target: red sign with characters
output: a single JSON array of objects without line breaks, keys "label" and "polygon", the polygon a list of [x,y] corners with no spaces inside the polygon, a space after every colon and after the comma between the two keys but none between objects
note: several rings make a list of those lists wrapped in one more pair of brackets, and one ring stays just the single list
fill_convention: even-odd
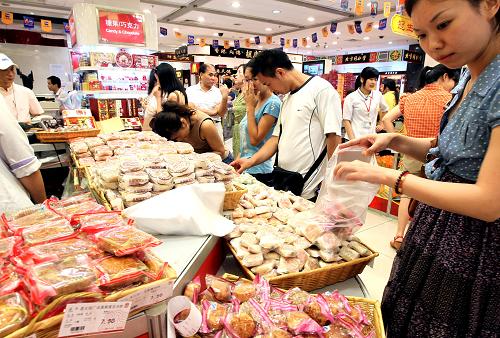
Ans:
[{"label": "red sign with characters", "polygon": [[123,13],[106,10],[98,10],[100,35],[100,42],[105,43],[130,44],[135,45],[145,45],[144,20],[144,16],[140,14],[127,13]]}]

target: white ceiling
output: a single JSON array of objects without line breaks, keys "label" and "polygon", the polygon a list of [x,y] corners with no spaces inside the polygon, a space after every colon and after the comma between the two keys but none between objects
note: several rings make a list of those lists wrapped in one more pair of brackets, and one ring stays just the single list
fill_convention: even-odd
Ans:
[{"label": "white ceiling", "polygon": [[[186,42],[188,34],[200,38],[206,38],[209,44],[215,37],[222,45],[222,40],[242,40],[250,37],[254,49],[254,36],[260,36],[264,48],[278,47],[281,36],[287,39],[299,39],[299,48],[287,50],[292,53],[324,55],[333,55],[346,52],[391,49],[404,47],[417,41],[391,33],[390,26],[382,32],[375,28],[371,33],[349,34],[346,26],[356,20],[362,20],[363,31],[366,23],[371,21],[376,25],[383,16],[370,17],[370,0],[365,0],[364,16],[354,18],[354,0],[349,0],[349,8],[346,12],[340,8],[340,0],[141,0],[123,0],[129,4],[136,4],[136,10],[149,10],[157,16],[159,25],[168,29],[168,36],[160,38],[160,50],[172,50]],[[0,9],[26,14],[32,13],[43,16],[66,17],[74,4],[83,0],[0,0]],[[321,28],[329,25],[333,21],[338,23],[338,35],[330,34],[325,39],[321,33]],[[312,33],[318,33],[318,44],[309,43],[309,47],[302,48],[301,37],[311,38]],[[392,0],[378,0],[380,14],[384,1],[393,2],[393,13],[398,0]],[[273,46],[265,45],[265,35],[273,35]],[[174,29],[184,34],[181,39],[175,39]],[[105,1],[109,4],[116,1],[100,0],[84,2],[97,3]],[[241,5],[237,9],[232,5],[236,1]],[[280,10],[276,15],[272,10]],[[307,21],[311,16],[315,21]],[[222,38],[216,33],[223,33]],[[200,23],[200,17],[205,20]]]}]

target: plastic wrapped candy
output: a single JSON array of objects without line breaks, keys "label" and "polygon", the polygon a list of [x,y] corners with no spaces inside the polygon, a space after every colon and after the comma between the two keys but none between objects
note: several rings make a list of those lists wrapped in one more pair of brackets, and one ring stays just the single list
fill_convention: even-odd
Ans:
[{"label": "plastic wrapped candy", "polygon": [[23,230],[22,235],[25,244],[31,246],[37,244],[45,243],[57,239],[62,238],[66,238],[74,234],[74,229],[67,220],[61,220],[57,221],[39,225],[30,227]]},{"label": "plastic wrapped candy", "polygon": [[220,304],[216,302],[211,302],[207,300],[203,300],[201,304],[202,306],[202,324],[200,332],[206,334],[219,331],[224,328],[224,320],[230,309],[230,304]]},{"label": "plastic wrapped candy", "polygon": [[146,172],[142,171],[136,171],[134,172],[130,172],[125,174],[120,177],[120,183],[121,183],[128,186],[140,186],[145,184],[149,182],[149,176]]},{"label": "plastic wrapped candy", "polygon": [[91,233],[110,228],[127,224],[122,217],[119,212],[100,212],[96,213],[84,214],[78,215],[74,215],[71,221],[72,225],[79,225],[79,229],[88,233]]},{"label": "plastic wrapped candy", "polygon": [[210,275],[206,275],[205,279],[207,288],[213,295],[218,301],[225,302],[230,302],[232,293],[234,287],[233,283],[221,278],[214,276]]},{"label": "plastic wrapped candy", "polygon": [[131,256],[121,257],[107,256],[95,262],[95,267],[98,272],[99,284],[100,287],[105,290],[111,290],[127,286],[139,282],[143,282],[148,276],[148,267],[140,260]]},{"label": "plastic wrapped candy", "polygon": [[94,239],[100,248],[116,256],[122,256],[131,254],[149,247],[153,247],[161,244],[161,241],[151,235],[133,227],[124,226],[122,227],[117,227],[102,231],[94,235]]}]

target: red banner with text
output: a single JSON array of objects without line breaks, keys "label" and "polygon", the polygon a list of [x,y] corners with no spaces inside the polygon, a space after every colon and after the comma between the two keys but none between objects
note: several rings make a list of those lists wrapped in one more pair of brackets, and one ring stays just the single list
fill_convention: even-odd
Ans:
[{"label": "red banner with text", "polygon": [[144,16],[140,14],[125,13],[103,10],[98,10],[99,15],[100,42],[105,43],[130,44],[137,45],[145,45],[144,20]]}]

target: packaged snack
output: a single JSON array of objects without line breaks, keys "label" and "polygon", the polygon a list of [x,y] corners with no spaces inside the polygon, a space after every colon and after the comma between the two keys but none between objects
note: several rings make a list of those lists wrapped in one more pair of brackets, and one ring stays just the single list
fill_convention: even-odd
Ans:
[{"label": "packaged snack", "polygon": [[28,320],[30,315],[28,309],[27,305],[20,293],[16,292],[11,294],[0,296],[0,336],[4,337],[22,327]]},{"label": "packaged snack", "polygon": [[135,193],[123,191],[121,195],[125,203],[130,205],[130,203],[134,203],[134,205],[140,202],[148,199],[152,197],[151,193],[150,192],[140,193]]},{"label": "packaged snack", "polygon": [[94,154],[95,157],[108,157],[113,156],[113,151],[109,146],[103,145],[104,146],[100,146],[96,147],[92,150]]},{"label": "packaged snack", "polygon": [[168,170],[166,169],[146,169],[146,172],[149,176],[151,181],[155,183],[162,184],[168,184],[172,182],[172,176]]},{"label": "packaged snack", "polygon": [[294,335],[309,334],[313,334],[322,335],[323,329],[319,324],[309,317],[306,313],[298,311],[294,311],[290,312],[287,312],[287,324],[288,328]]},{"label": "packaged snack", "polygon": [[129,172],[120,177],[120,182],[126,185],[131,186],[138,186],[143,185],[149,182],[149,177],[147,173],[143,171],[135,171],[133,172]]},{"label": "packaged snack", "polygon": [[328,263],[335,262],[342,260],[342,257],[334,251],[322,250],[320,250],[319,253],[320,257],[323,261]]},{"label": "packaged snack", "polygon": [[88,158],[92,157],[92,156],[91,152],[87,151],[88,152],[79,153],[75,154],[75,155],[77,159]]},{"label": "packaged snack", "polygon": [[120,169],[122,173],[128,173],[142,171],[144,170],[144,166],[142,162],[140,161],[134,160],[136,161],[133,160],[129,161],[123,161],[120,165]]},{"label": "packaged snack", "polygon": [[16,245],[20,244],[21,240],[21,238],[17,236],[11,236],[13,237],[1,238],[0,239],[0,267],[3,265],[1,261],[6,261],[8,258],[14,254],[14,250]]},{"label": "packaged snack", "polygon": [[224,322],[225,329],[227,330],[231,337],[240,338],[250,338],[256,335],[257,324],[249,313],[230,313],[226,318]]},{"label": "packaged snack", "polygon": [[191,162],[184,160],[178,160],[180,161],[173,162],[169,162],[167,163],[167,167],[172,176],[176,177],[189,175],[194,174],[194,164]]},{"label": "packaged snack", "polygon": [[183,176],[177,176],[173,178],[173,183],[176,185],[189,183],[194,182],[196,178],[194,173],[192,174],[191,174]]},{"label": "packaged snack", "polygon": [[95,162],[94,158],[90,157],[79,158],[79,164],[82,166],[90,166],[94,164],[95,164]]},{"label": "packaged snack", "polygon": [[5,265],[0,268],[0,295],[10,294],[21,289],[23,285],[21,277],[16,273],[14,265]]},{"label": "packaged snack", "polygon": [[100,170],[99,169],[99,174],[102,181],[110,183],[113,182],[118,182],[120,171],[117,167],[108,167]]},{"label": "packaged snack", "polygon": [[10,220],[6,220],[4,215],[4,220],[10,229],[13,233],[18,234],[25,228],[27,228],[36,225],[62,220],[62,217],[55,213],[45,209],[38,209],[40,210],[29,214],[20,214],[20,217],[14,217]]},{"label": "packaged snack", "polygon": [[92,258],[96,258],[102,255],[102,251],[98,249],[97,245],[93,242],[87,239],[81,238],[73,238],[65,240],[33,246],[27,249],[25,255],[30,258],[36,263],[47,261],[51,261],[68,257],[84,254]]},{"label": "packaged snack", "polygon": [[171,190],[175,187],[175,185],[171,183],[167,184],[163,184],[153,183],[153,192],[157,192],[159,193]]},{"label": "packaged snack", "polygon": [[285,244],[276,249],[276,252],[282,256],[283,257],[289,258],[296,257],[297,255],[297,251],[295,247],[291,245],[287,244]]},{"label": "packaged snack", "polygon": [[254,297],[255,297],[257,291],[255,286],[252,282],[248,281],[238,281],[237,283],[236,281],[233,291],[233,296],[241,303],[245,302]]},{"label": "packaged snack", "polygon": [[215,183],[215,177],[211,176],[205,176],[203,177],[198,177],[197,180],[200,183],[204,184],[211,183]]},{"label": "packaged snack", "polygon": [[122,217],[120,212],[109,212],[100,212],[88,214],[78,214],[73,216],[71,220],[71,224],[75,226],[79,225],[80,230],[83,230],[87,232],[92,232],[118,226],[125,225],[126,223]]},{"label": "packaged snack", "polygon": [[293,242],[293,246],[298,249],[308,249],[310,246],[311,248],[312,243],[307,240],[307,239],[303,237],[299,237]]},{"label": "packaged snack", "polygon": [[118,182],[108,182],[104,181],[101,179],[97,179],[96,182],[98,186],[102,189],[116,190],[119,186]]},{"label": "packaged snack", "polygon": [[278,237],[272,233],[268,232],[263,235],[260,239],[259,244],[262,248],[272,250],[278,249],[284,245],[284,240]]},{"label": "packaged snack", "polygon": [[43,224],[34,226],[27,228],[22,231],[22,236],[26,245],[31,246],[37,244],[45,243],[55,239],[62,238],[70,236],[74,234],[74,229],[67,220],[61,220]]},{"label": "packaged snack", "polygon": [[184,295],[190,299],[190,301],[197,305],[198,302],[198,297],[200,293],[201,289],[201,284],[200,277],[198,276],[187,285],[184,291]]},{"label": "packaged snack", "polygon": [[262,265],[264,261],[262,253],[259,253],[255,254],[249,254],[243,257],[242,262],[243,265],[250,268],[251,267]]},{"label": "packaged snack", "polygon": [[143,262],[133,256],[121,257],[107,256],[95,262],[95,267],[98,271],[99,285],[102,289],[107,290],[115,289],[130,285],[131,284],[139,282],[143,282],[148,275],[147,272],[148,268]]},{"label": "packaged snack", "polygon": [[352,261],[352,260],[360,258],[360,254],[356,251],[346,246],[343,246],[340,250],[339,255],[341,258],[347,261]]},{"label": "packaged snack", "polygon": [[120,190],[122,190],[127,193],[133,193],[140,194],[144,193],[151,192],[153,188],[153,184],[150,182],[147,183],[142,185],[128,185],[122,182],[119,185]]},{"label": "packaged snack", "polygon": [[320,268],[319,262],[317,258],[309,257],[308,256],[307,260],[304,265],[304,271],[310,271],[315,269]]},{"label": "packaged snack", "polygon": [[105,134],[100,134],[96,136],[100,138],[103,140],[107,143],[110,141],[117,140],[119,139],[119,135],[116,133],[109,133]]},{"label": "packaged snack", "polygon": [[34,302],[39,305],[45,304],[55,297],[76,292],[85,290],[96,283],[97,279],[94,271],[91,267],[89,258],[85,255],[79,255],[65,258],[60,260],[43,263],[33,266],[29,269],[27,277],[32,297]]},{"label": "packaged snack", "polygon": [[149,247],[153,247],[161,244],[161,241],[151,235],[140,230],[129,226],[124,226],[122,227],[117,227],[102,231],[94,235],[94,239],[97,243],[99,247],[105,251],[115,255],[116,256],[122,256],[131,254]]},{"label": "packaged snack", "polygon": [[195,171],[196,178],[205,177],[207,176],[212,177],[214,176],[214,171],[212,168],[206,169],[197,168]]},{"label": "packaged snack", "polygon": [[224,327],[224,319],[229,311],[229,304],[220,304],[216,302],[212,302],[207,300],[202,300],[202,325],[199,332],[206,334],[222,330]]},{"label": "packaged snack", "polygon": [[176,142],[175,145],[176,148],[178,153],[181,154],[189,154],[194,152],[194,149],[191,144],[182,142]]},{"label": "packaged snack", "polygon": [[101,138],[97,137],[88,137],[84,139],[84,140],[88,147],[88,148],[92,149],[98,146],[104,145],[106,143]]},{"label": "packaged snack", "polygon": [[372,254],[370,250],[363,245],[357,241],[353,240],[354,241],[349,242],[348,246],[352,249],[359,253],[360,255],[364,257],[368,256]]},{"label": "packaged snack", "polygon": [[280,274],[285,274],[299,272],[300,270],[301,265],[301,261],[297,258],[291,258],[281,257],[277,269],[277,273]]},{"label": "packaged snack", "polygon": [[210,275],[206,275],[205,278],[207,289],[218,301],[225,302],[231,302],[231,296],[234,286],[232,283],[224,279],[214,276]]},{"label": "packaged snack", "polygon": [[241,243],[243,246],[243,247],[247,248],[251,245],[256,244],[258,244],[259,240],[254,233],[246,233],[246,232],[242,234],[241,239]]},{"label": "packaged snack", "polygon": [[78,154],[85,153],[89,151],[89,149],[86,143],[84,142],[74,142],[70,144],[70,148],[73,153]]},{"label": "packaged snack", "polygon": [[341,243],[341,240],[332,232],[326,232],[317,238],[315,243],[317,247],[321,250],[325,250],[330,251],[334,250],[336,248],[340,247]]}]

